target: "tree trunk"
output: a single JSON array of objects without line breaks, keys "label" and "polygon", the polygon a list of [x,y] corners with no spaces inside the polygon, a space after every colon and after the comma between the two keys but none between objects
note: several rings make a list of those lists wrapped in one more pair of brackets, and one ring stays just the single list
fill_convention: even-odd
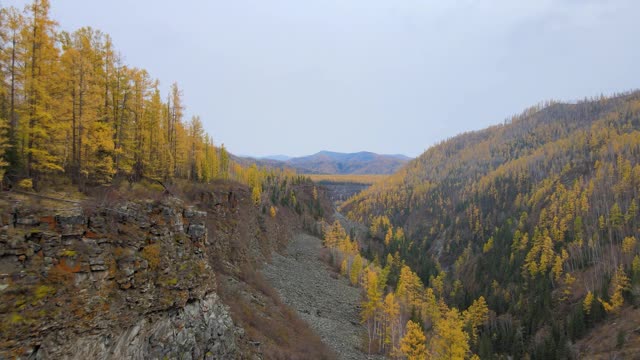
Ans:
[{"label": "tree trunk", "polygon": [[83,59],[80,59],[80,78],[79,87],[78,118],[78,145],[77,152],[78,150],[77,163],[77,172],[78,180],[80,181],[82,170],[82,163],[83,129],[83,121],[84,95],[84,76]]},{"label": "tree trunk", "polygon": [[36,56],[37,46],[36,42],[37,34],[36,15],[34,14],[33,34],[31,64],[31,71],[30,96],[29,102],[30,106],[29,112],[28,133],[27,148],[28,146],[27,163],[27,177],[34,177],[33,168],[33,156],[30,150],[34,147],[33,132],[36,122],[35,118],[36,96],[35,82],[36,76],[36,68],[37,54]]},{"label": "tree trunk", "polygon": [[76,130],[77,125],[76,112],[76,88],[75,81],[72,81],[72,142],[72,151],[71,168],[72,180],[75,181],[77,180],[77,150],[76,145],[77,141]]},{"label": "tree trunk", "polygon": [[15,110],[15,86],[16,68],[15,64],[16,60],[16,34],[14,30],[12,41],[11,68],[10,72],[11,74],[10,97],[10,110],[9,114],[10,118],[9,139],[11,147],[10,149],[11,153],[10,160],[14,167],[17,163],[17,153],[18,149],[17,132],[17,118]]}]

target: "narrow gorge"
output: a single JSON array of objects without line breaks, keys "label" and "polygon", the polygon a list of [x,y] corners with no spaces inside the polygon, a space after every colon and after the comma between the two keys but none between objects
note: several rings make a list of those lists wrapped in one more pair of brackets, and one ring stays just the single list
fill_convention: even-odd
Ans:
[{"label": "narrow gorge", "polygon": [[[297,328],[288,328],[295,318],[287,307],[279,306],[277,297],[270,298],[269,286],[251,281],[255,266],[269,258],[272,252],[285,247],[292,234],[302,231],[303,216],[286,207],[279,207],[277,215],[264,214],[253,203],[248,189],[240,184],[220,182],[178,196],[157,191],[140,194],[108,192],[76,202],[54,197],[40,197],[29,194],[9,193],[2,202],[0,238],[0,350],[0,358],[25,357],[35,359],[136,359],[191,358],[195,359],[272,358],[271,354],[296,348],[290,342],[298,343],[301,348],[315,344],[319,353],[330,353],[300,319]],[[304,193],[309,186],[301,185],[295,188],[301,203],[312,196]],[[271,338],[267,328],[276,328],[285,340]],[[247,319],[239,305],[252,307]]]}]

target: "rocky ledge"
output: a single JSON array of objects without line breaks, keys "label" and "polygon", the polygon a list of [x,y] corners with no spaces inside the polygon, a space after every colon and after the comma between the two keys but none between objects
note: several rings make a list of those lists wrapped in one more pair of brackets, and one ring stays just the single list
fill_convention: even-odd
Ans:
[{"label": "rocky ledge", "polygon": [[175,309],[162,314],[157,319],[143,318],[122,333],[114,335],[91,335],[70,339],[58,333],[51,333],[44,341],[33,357],[37,359],[65,358],[82,360],[89,359],[209,359],[235,358],[236,354],[235,337],[242,334],[242,329],[235,328],[226,306],[222,304],[216,294],[212,293],[199,300],[189,303],[180,309]]},{"label": "rocky ledge", "polygon": [[212,243],[206,222],[214,215],[198,210],[171,196],[155,201],[130,201],[110,206],[81,207],[54,211],[17,203],[0,214],[0,326],[0,358],[155,359],[181,358],[186,359],[210,359],[233,358],[237,356],[236,340],[244,331],[234,325],[227,309],[218,298],[213,267],[220,259],[216,252],[225,246]]}]

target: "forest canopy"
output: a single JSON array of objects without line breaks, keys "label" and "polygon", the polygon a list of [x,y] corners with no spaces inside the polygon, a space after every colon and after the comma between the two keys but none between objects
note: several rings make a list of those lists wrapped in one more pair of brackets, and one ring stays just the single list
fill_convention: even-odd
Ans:
[{"label": "forest canopy", "polygon": [[183,92],[175,82],[163,94],[159,81],[145,70],[125,64],[109,35],[90,27],[84,27],[72,32],[62,31],[50,16],[49,0],[35,0],[22,11],[13,7],[1,7],[0,12],[0,149],[1,167],[11,180],[29,178],[36,189],[42,182],[62,175],[81,185],[96,185],[109,183],[117,174],[136,180],[144,177],[163,180],[180,178],[203,182],[216,178],[230,178],[239,167],[234,166],[224,146],[216,147],[210,134],[206,133],[199,115],[186,120]]},{"label": "forest canopy", "polygon": [[484,130],[462,134],[432,147],[397,173],[373,185],[344,204],[341,209],[353,220],[367,224],[380,249],[375,255],[381,259],[397,254],[428,284],[442,272],[446,273],[445,291],[447,303],[458,308],[467,308],[473,299],[483,296],[497,316],[492,326],[480,332],[479,355],[508,354],[519,358],[527,354],[535,358],[563,358],[572,354],[571,342],[577,340],[606,315],[618,313],[625,305],[640,303],[640,257],[637,242],[640,190],[640,91],[609,97],[589,99],[572,104],[550,102],[530,109],[504,123]]}]

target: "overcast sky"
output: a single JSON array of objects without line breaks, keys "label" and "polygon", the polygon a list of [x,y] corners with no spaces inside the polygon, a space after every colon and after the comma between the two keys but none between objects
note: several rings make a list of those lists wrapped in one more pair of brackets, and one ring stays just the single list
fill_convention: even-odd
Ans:
[{"label": "overcast sky", "polygon": [[[533,104],[549,99],[570,100],[640,88],[640,27],[638,23],[640,0],[436,0],[229,0],[225,1],[93,0],[52,0],[52,15],[66,31],[89,25],[110,34],[127,64],[147,69],[153,76],[159,78],[165,94],[172,82],[177,81],[183,90],[188,115],[199,114],[217,144],[224,143],[233,153],[255,155],[281,154],[302,155],[325,149],[346,152],[366,150],[382,153],[401,153],[415,157],[436,142],[463,132],[495,124]],[[25,0],[0,0],[0,4],[23,7]]]}]

